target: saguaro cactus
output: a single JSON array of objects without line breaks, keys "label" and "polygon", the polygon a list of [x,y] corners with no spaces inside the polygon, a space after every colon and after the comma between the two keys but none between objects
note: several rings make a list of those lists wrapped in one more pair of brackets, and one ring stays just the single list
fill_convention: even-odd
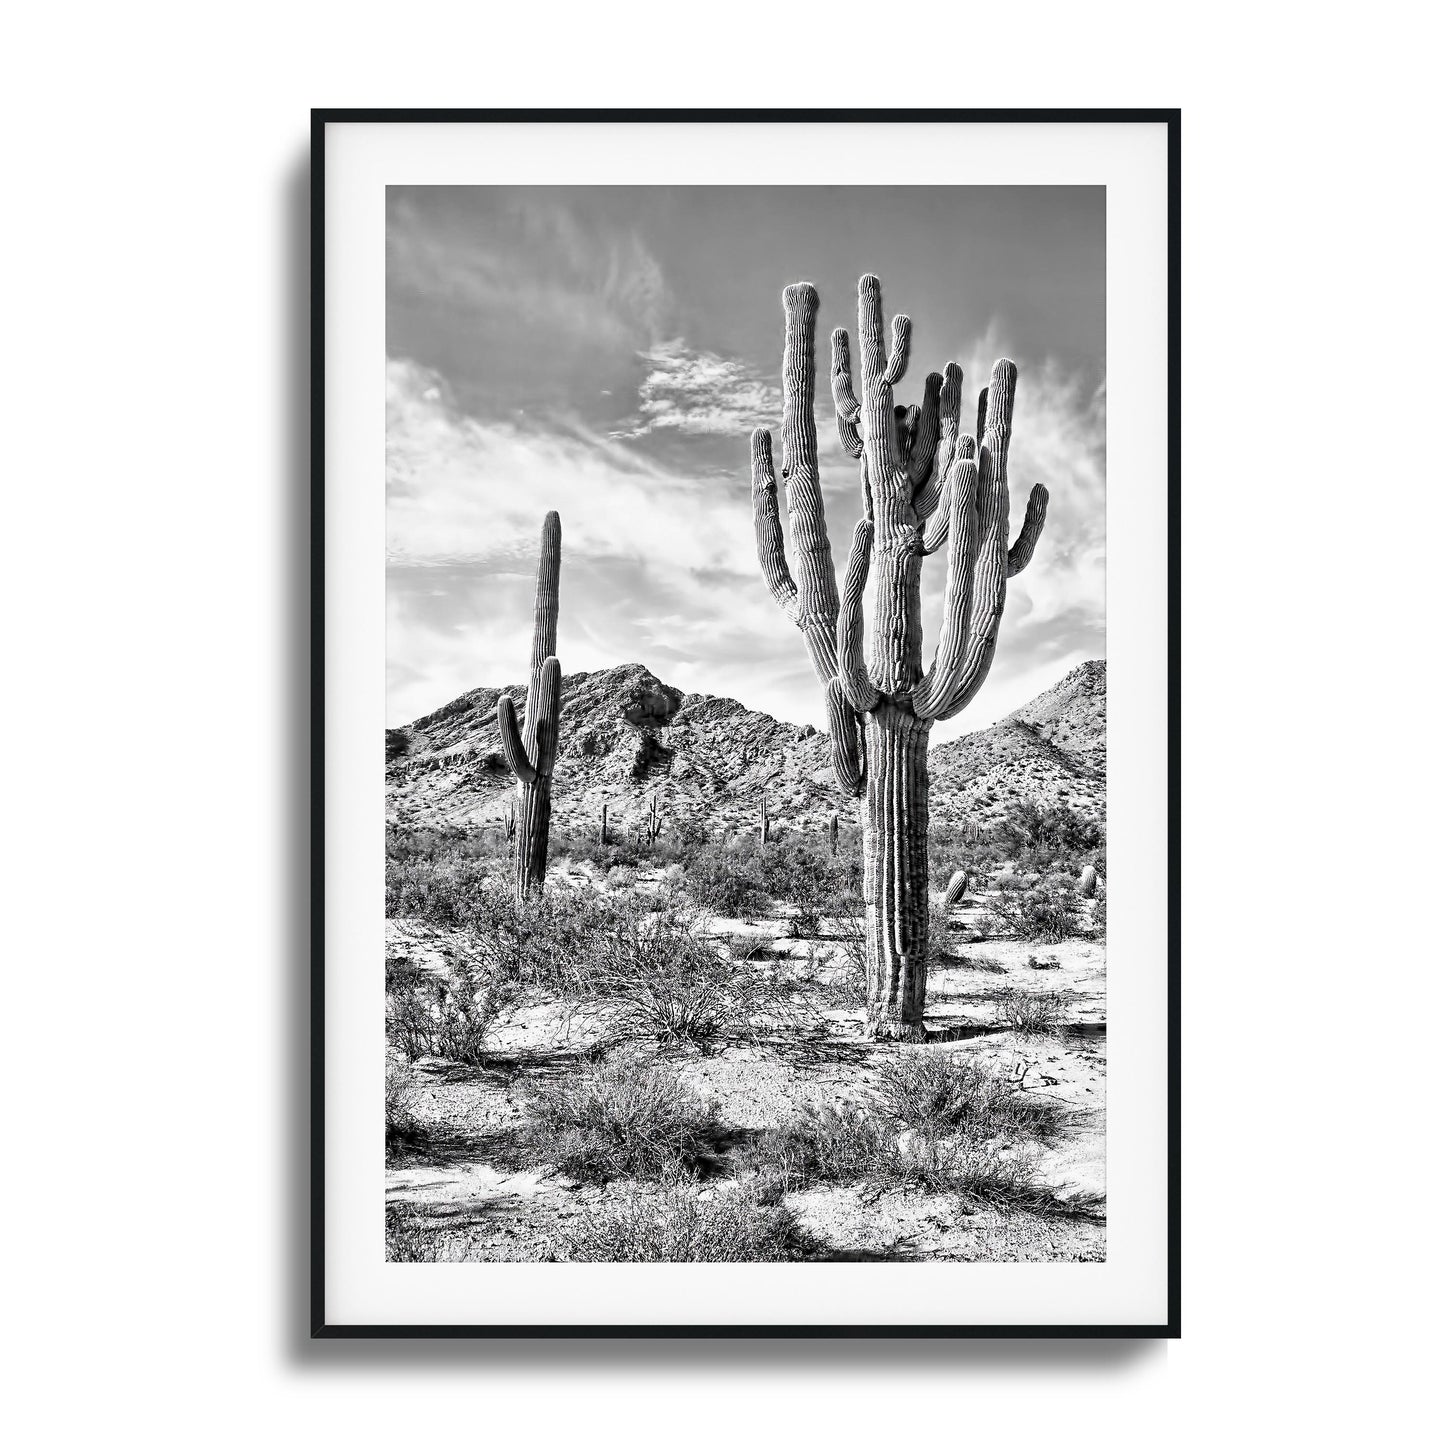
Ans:
[{"label": "saguaro cactus", "polygon": [[546,870],[551,806],[551,787],[558,739],[561,671],[555,652],[559,594],[561,520],[556,512],[548,512],[543,524],[535,603],[531,668],[523,723],[520,731],[511,697],[505,694],[498,699],[497,714],[504,757],[518,781],[518,836],[516,850],[516,894],[519,903],[529,891],[542,885]]},{"label": "saguaro cactus", "polygon": [[[928,736],[934,721],[957,715],[982,686],[993,658],[1008,578],[1027,566],[1043,526],[1049,494],[1035,485],[1019,537],[1009,547],[1007,463],[1017,371],[1010,360],[997,362],[979,404],[978,438],[960,434],[962,371],[953,363],[925,381],[921,407],[894,407],[894,389],[907,367],[912,321],[897,315],[885,339],[880,282],[870,274],[858,282],[858,317],[861,393],[854,393],[847,331],[833,332],[832,383],[839,435],[845,450],[860,463],[865,512],[853,535],[840,602],[824,515],[814,418],[816,289],[806,282],[785,289],[782,443],[788,517],[798,580],[788,570],[769,432],[760,428],[752,435],[752,492],[758,553],[765,581],[778,604],[799,629],[826,694],[835,772],[843,793],[858,800],[864,845],[869,1031],[877,1037],[922,1039],[926,978],[928,911]],[[923,668],[920,587],[922,558],[939,550],[948,543],[944,620],[932,666]],[[865,662],[864,589],[871,573],[876,582]]]}]

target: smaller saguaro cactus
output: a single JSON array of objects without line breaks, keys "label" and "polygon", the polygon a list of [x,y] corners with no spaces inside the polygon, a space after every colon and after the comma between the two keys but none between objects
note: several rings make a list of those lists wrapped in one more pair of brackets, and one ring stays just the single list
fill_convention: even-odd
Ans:
[{"label": "smaller saguaro cactus", "polygon": [[559,590],[561,528],[558,513],[548,512],[543,524],[534,611],[534,627],[530,674],[523,725],[519,728],[512,698],[504,692],[497,702],[497,715],[504,757],[517,782],[519,822],[516,855],[516,894],[518,901],[543,884],[546,870],[551,807],[551,791],[559,731],[561,670],[555,653]]},{"label": "smaller saguaro cactus", "polygon": [[962,899],[968,888],[968,873],[963,870],[957,870],[951,875],[943,897],[943,908],[948,909],[955,908]]},{"label": "smaller saguaro cactus", "polygon": [[654,794],[651,800],[649,812],[643,824],[646,840],[649,846],[655,844],[661,832],[662,820],[658,810],[657,796]]},{"label": "smaller saguaro cactus", "polygon": [[516,805],[514,799],[509,805],[509,811],[505,823],[505,833],[510,847],[515,839],[517,824]]},{"label": "smaller saguaro cactus", "polygon": [[836,857],[838,850],[839,822],[838,814],[835,812],[831,814],[828,826],[828,832],[831,854]]},{"label": "smaller saguaro cactus", "polygon": [[1097,889],[1097,871],[1093,865],[1086,865],[1082,871],[1077,886],[1078,895],[1086,899],[1094,897]]},{"label": "smaller saguaro cactus", "polygon": [[598,842],[604,846],[609,843],[608,822],[608,804],[603,802],[600,808],[600,817],[598,835]]},{"label": "smaller saguaro cactus", "polygon": [[760,796],[759,811],[759,830],[760,842],[765,844],[769,841],[770,833],[770,820],[766,792]]}]

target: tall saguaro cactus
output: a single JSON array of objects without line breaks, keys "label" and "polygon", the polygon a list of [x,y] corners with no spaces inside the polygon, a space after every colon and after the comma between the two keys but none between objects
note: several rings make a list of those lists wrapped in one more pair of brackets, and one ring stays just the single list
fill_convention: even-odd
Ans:
[{"label": "tall saguaro cactus", "polygon": [[[785,289],[782,445],[788,521],[799,578],[794,582],[784,546],[770,433],[760,428],[752,435],[752,490],[757,549],[765,581],[776,602],[799,629],[826,694],[834,767],[842,792],[858,801],[864,844],[869,1031],[878,1037],[922,1039],[928,950],[928,738],[933,722],[955,716],[979,692],[993,659],[1008,579],[1028,565],[1044,523],[1049,493],[1035,485],[1018,539],[1009,547],[1007,463],[1017,371],[1012,361],[999,360],[979,401],[977,438],[959,433],[963,372],[953,363],[926,378],[921,407],[894,406],[894,389],[908,365],[912,321],[900,314],[885,338],[880,282],[868,274],[857,287],[860,391],[855,394],[847,332],[832,335],[832,386],[840,440],[860,465],[865,513],[855,529],[839,598],[824,514],[814,416],[816,289],[805,282]],[[948,544],[944,620],[932,664],[923,668],[920,593],[922,559]],[[864,626],[864,592],[871,574],[875,584],[869,627]]]},{"label": "tall saguaro cactus", "polygon": [[542,885],[546,870],[551,809],[551,787],[557,746],[560,708],[560,663],[555,655],[559,592],[561,528],[558,514],[550,511],[544,519],[535,600],[531,666],[523,723],[519,729],[512,698],[504,693],[498,700],[497,713],[504,758],[518,781],[518,818],[516,855],[516,894],[519,903],[529,891]]}]

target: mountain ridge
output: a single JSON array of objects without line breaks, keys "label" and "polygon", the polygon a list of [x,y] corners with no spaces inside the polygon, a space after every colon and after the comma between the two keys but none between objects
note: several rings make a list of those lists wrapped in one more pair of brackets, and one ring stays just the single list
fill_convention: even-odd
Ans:
[{"label": "mountain ridge", "polygon": [[[619,830],[646,811],[655,795],[664,818],[695,817],[715,833],[755,826],[762,797],[780,826],[821,827],[836,810],[846,822],[850,812],[833,779],[829,738],[810,724],[788,724],[727,697],[680,691],[639,663],[564,676],[553,817],[561,827],[596,829],[604,801]],[[1106,662],[1096,659],[1076,666],[1048,690],[992,726],[933,747],[929,754],[931,816],[935,822],[994,821],[1015,801],[1063,802],[1094,817],[1104,809],[1106,705]],[[516,683],[502,688],[476,687],[411,723],[386,732],[387,822],[418,826],[499,824],[508,814],[513,782],[502,756],[495,704],[504,693],[521,706],[526,687]]]}]

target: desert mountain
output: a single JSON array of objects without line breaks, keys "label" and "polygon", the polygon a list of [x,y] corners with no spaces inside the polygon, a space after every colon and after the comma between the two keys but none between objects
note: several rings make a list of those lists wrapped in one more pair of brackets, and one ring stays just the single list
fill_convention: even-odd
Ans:
[{"label": "desert mountain", "polygon": [[[763,795],[776,822],[809,828],[822,826],[834,810],[850,820],[833,780],[828,738],[810,725],[786,724],[728,698],[680,693],[638,663],[563,677],[561,723],[554,789],[554,820],[563,828],[596,828],[603,802],[619,830],[646,811],[655,795],[664,818],[696,817],[714,832],[755,824]],[[937,747],[930,752],[931,802],[935,820],[992,822],[1014,801],[1067,802],[1079,811],[1101,816],[1104,804],[1106,663],[1094,660],[1075,668],[1053,687],[994,726]],[[506,818],[513,794],[496,723],[496,703],[503,690],[522,708],[526,688],[516,684],[505,689],[477,688],[403,728],[386,732],[388,821],[424,825],[489,823]]]}]

